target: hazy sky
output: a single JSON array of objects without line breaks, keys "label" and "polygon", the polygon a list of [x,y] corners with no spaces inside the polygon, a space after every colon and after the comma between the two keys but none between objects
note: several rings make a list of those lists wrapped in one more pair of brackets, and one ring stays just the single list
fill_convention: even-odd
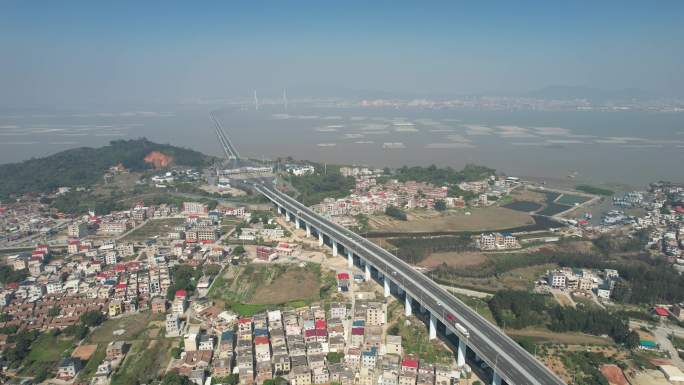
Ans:
[{"label": "hazy sky", "polygon": [[667,94],[681,94],[684,87],[684,1],[536,1],[450,1],[446,2],[352,1],[197,2],[143,1],[2,1],[0,5],[0,106],[62,105],[94,102],[149,101],[173,102],[186,99],[250,95],[255,88],[263,95],[279,93],[284,86],[295,97],[315,88],[374,90],[402,93],[494,93],[523,92],[550,85],[577,85],[611,89],[635,87]]}]

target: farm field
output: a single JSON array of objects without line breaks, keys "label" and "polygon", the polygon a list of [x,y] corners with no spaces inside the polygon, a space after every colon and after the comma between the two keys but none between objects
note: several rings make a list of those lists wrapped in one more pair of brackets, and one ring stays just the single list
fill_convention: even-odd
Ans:
[{"label": "farm field", "polygon": [[69,355],[74,342],[72,338],[58,335],[49,332],[41,334],[33,344],[31,350],[25,360],[21,373],[25,375],[35,375],[43,369],[49,370],[57,365],[61,360]]},{"label": "farm field", "polygon": [[176,226],[183,224],[186,220],[183,218],[166,218],[162,219],[150,219],[142,226],[134,230],[121,239],[122,241],[129,242],[140,242],[151,238],[158,235],[163,236],[170,231]]},{"label": "farm field", "polygon": [[467,215],[463,212],[448,212],[441,215],[430,215],[422,213],[409,213],[409,221],[400,221],[391,219],[383,215],[369,217],[369,226],[374,230],[390,232],[432,232],[455,231],[479,231],[505,229],[534,224],[532,217],[526,213],[501,207],[488,207],[486,208],[475,208],[469,211],[471,215]]},{"label": "farm field", "polygon": [[439,252],[430,254],[417,265],[419,266],[429,268],[433,268],[445,264],[450,267],[457,268],[466,268],[480,265],[486,262],[489,258],[483,253],[474,251],[464,252]]},{"label": "farm field", "polygon": [[321,293],[335,286],[334,275],[330,272],[322,272],[319,265],[310,263],[305,266],[280,264],[253,264],[227,269],[213,286],[208,296],[213,299],[222,301],[235,311],[243,315],[249,315],[275,305],[287,304],[301,306],[321,299]]},{"label": "farm field", "polygon": [[131,340],[148,338],[145,332],[151,322],[156,320],[161,316],[154,315],[150,312],[142,312],[140,313],[127,315],[123,317],[109,319],[93,331],[87,339],[88,343],[108,343],[114,340]]}]

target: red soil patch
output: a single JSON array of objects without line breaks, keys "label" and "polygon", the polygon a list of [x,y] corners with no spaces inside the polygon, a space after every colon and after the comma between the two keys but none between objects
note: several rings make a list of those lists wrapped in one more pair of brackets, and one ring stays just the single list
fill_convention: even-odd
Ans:
[{"label": "red soil patch", "polygon": [[625,377],[623,372],[618,366],[614,365],[603,365],[600,369],[601,372],[611,385],[628,385],[629,383]]},{"label": "red soil patch", "polygon": [[144,161],[147,163],[153,164],[157,169],[169,166],[173,161],[173,157],[169,156],[157,151],[153,151],[144,158]]}]

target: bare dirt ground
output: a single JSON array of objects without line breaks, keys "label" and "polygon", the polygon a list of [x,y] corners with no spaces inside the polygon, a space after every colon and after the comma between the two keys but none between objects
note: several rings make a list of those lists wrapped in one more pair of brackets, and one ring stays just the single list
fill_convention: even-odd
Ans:
[{"label": "bare dirt ground", "polygon": [[657,370],[645,370],[647,371],[640,372],[633,377],[630,377],[630,383],[634,385],[672,385],[665,377],[663,373]]},{"label": "bare dirt ground", "polygon": [[290,269],[268,284],[259,287],[255,292],[250,303],[259,304],[284,303],[296,299],[317,299],[320,285],[319,278],[312,272],[301,269]]},{"label": "bare dirt ground", "polygon": [[107,193],[110,189],[116,189],[120,190],[124,192],[129,192],[136,186],[138,181],[142,175],[142,173],[133,172],[131,173],[124,173],[116,175],[114,177],[108,184],[100,183],[96,184],[93,189],[94,193],[98,194],[102,194]]},{"label": "bare dirt ground", "polygon": [[568,307],[575,307],[575,302],[569,297],[567,293],[566,293],[561,292],[553,290],[552,294],[554,298],[561,306]]},{"label": "bare dirt ground", "polygon": [[431,254],[417,265],[422,266],[420,267],[433,268],[439,266],[445,263],[450,267],[459,268],[465,268],[479,265],[487,261],[488,257],[484,254],[479,252],[439,252]]},{"label": "bare dirt ground", "polygon": [[78,358],[84,361],[87,361],[93,354],[97,348],[97,344],[89,344],[87,345],[83,345],[79,346],[72,352],[71,356],[74,357]]},{"label": "bare dirt ground", "polygon": [[600,369],[601,372],[611,385],[628,385],[627,379],[625,378],[624,374],[620,368],[616,365],[603,365]]},{"label": "bare dirt ground", "polygon": [[369,222],[370,227],[375,230],[393,232],[428,232],[451,231],[476,231],[504,229],[533,224],[534,220],[529,214],[501,207],[489,207],[485,208],[475,208],[469,211],[471,215],[466,215],[464,211],[454,211],[435,216],[426,214],[422,212],[414,214],[409,213],[409,221],[394,220],[383,215],[370,217]]},{"label": "bare dirt ground", "polygon": [[217,193],[223,195],[238,197],[240,196],[244,196],[247,194],[245,191],[235,188],[230,188],[221,190],[217,186],[207,185],[203,185],[198,188],[209,193]]}]

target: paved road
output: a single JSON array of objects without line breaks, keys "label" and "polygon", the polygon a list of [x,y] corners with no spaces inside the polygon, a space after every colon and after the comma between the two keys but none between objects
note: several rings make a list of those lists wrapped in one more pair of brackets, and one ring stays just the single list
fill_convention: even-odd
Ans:
[{"label": "paved road", "polygon": [[346,250],[350,250],[402,287],[412,298],[418,301],[440,320],[443,324],[450,324],[455,321],[447,321],[447,313],[469,330],[468,345],[494,369],[510,385],[560,385],[564,382],[506,335],[497,327],[482,317],[433,281],[384,249],[345,228],[324,219],[297,201],[265,184],[256,184],[255,189],[327,236],[332,235]]}]

